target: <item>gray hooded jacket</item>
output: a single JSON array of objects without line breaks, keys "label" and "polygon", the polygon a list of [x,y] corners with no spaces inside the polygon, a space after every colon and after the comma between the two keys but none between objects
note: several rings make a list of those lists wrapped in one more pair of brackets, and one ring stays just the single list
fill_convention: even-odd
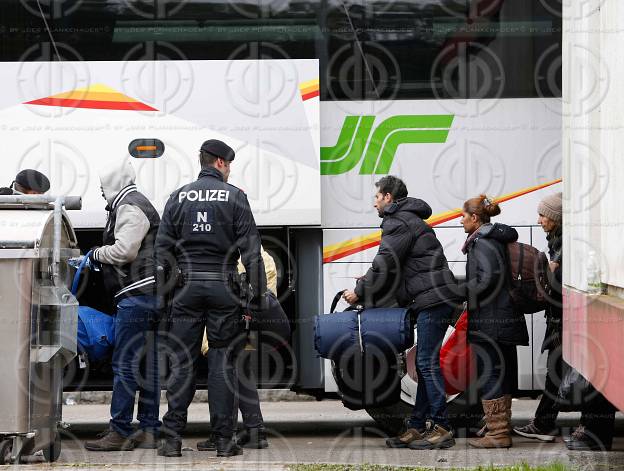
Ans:
[{"label": "gray hooded jacket", "polygon": [[135,183],[135,172],[129,161],[125,159],[117,165],[109,166],[99,174],[103,193],[107,202],[108,218],[103,237],[103,246],[96,249],[93,255],[94,259],[104,264],[105,283],[108,289],[118,300],[125,296],[152,293],[154,283],[153,256],[153,245],[159,222],[158,213],[146,197],[138,192]]}]

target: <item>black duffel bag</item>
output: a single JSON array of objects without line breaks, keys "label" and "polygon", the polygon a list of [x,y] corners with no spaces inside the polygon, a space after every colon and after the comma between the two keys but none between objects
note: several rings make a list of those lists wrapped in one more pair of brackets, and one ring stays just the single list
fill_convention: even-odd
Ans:
[{"label": "black duffel bag", "polygon": [[357,410],[372,407],[379,407],[396,403],[400,398],[401,369],[400,365],[402,353],[413,345],[414,337],[412,316],[407,309],[387,308],[364,309],[351,306],[344,312],[335,313],[335,308],[344,291],[335,295],[329,314],[317,315],[315,322],[315,348],[322,357],[330,359],[332,363],[332,372],[338,386],[343,403],[348,409]]},{"label": "black duffel bag", "polygon": [[291,332],[290,322],[277,297],[271,292],[267,290],[266,297],[266,309],[259,312],[251,318],[249,329],[259,331],[261,336],[261,342],[272,346],[276,348],[289,344]]}]

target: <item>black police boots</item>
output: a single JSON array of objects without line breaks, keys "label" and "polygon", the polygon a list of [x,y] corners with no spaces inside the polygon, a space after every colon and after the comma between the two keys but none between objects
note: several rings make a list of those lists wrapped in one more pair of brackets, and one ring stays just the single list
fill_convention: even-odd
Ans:
[{"label": "black police boots", "polygon": [[243,449],[237,445],[235,439],[231,438],[216,437],[216,441],[217,457],[230,457],[244,454],[243,453]]},{"label": "black police boots", "polygon": [[197,443],[197,450],[200,451],[214,451],[218,448],[217,447],[216,439],[214,434],[211,434],[207,440],[203,441]]},{"label": "black police boots", "polygon": [[178,438],[174,438],[168,437],[162,441],[157,453],[159,456],[172,457],[181,457],[181,442]]},{"label": "black police boots", "polygon": [[269,444],[268,443],[266,431],[262,426],[258,428],[245,428],[242,432],[237,435],[237,444],[245,448],[261,449],[268,448]]}]

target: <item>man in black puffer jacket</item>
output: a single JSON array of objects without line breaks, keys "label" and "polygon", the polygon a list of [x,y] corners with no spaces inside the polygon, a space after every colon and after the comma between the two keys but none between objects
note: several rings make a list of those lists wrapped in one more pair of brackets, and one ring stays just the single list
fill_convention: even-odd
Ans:
[{"label": "man in black puffer jacket", "polygon": [[[431,207],[423,200],[407,197],[407,187],[398,177],[386,176],[376,183],[375,207],[383,221],[380,247],[368,272],[358,281],[354,291],[346,291],[343,296],[351,305],[360,302],[367,306],[379,304],[379,299],[394,296],[400,307],[410,307],[417,315],[417,372],[420,386],[417,392],[416,402],[406,432],[402,435],[386,440],[389,447],[420,449],[449,448],[455,444],[447,416],[444,382],[439,363],[441,345],[455,309],[461,302],[455,278],[450,270],[442,247],[433,230],[424,220],[432,215]],[[430,427],[426,430],[426,419],[430,419]]]}]

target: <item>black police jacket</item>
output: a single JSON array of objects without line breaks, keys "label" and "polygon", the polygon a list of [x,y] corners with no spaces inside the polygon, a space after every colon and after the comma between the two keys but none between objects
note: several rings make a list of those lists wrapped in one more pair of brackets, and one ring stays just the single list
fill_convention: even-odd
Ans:
[{"label": "black police jacket", "polygon": [[509,270],[506,244],[518,240],[518,234],[515,229],[504,224],[497,223],[484,225],[477,229],[478,233],[468,239],[467,246],[466,283],[468,307],[468,341],[473,342],[494,342],[515,345],[529,345],[529,340],[525,315],[514,308],[509,291]]},{"label": "black police jacket", "polygon": [[456,306],[463,302],[456,280],[448,265],[443,249],[432,228],[424,220],[432,215],[431,207],[423,200],[409,197],[391,204],[384,209],[381,240],[380,246],[369,270],[357,283],[355,293],[366,306],[386,304],[387,296],[393,296],[399,305],[418,311],[444,304]]},{"label": "black police jacket", "polygon": [[176,264],[183,273],[193,272],[236,273],[237,261],[240,255],[255,298],[259,299],[266,291],[266,279],[264,265],[261,255],[261,239],[245,193],[236,187],[225,182],[221,173],[215,168],[201,170],[197,180],[182,187],[172,193],[165,206],[155,243],[155,251],[156,263],[167,271]]}]

